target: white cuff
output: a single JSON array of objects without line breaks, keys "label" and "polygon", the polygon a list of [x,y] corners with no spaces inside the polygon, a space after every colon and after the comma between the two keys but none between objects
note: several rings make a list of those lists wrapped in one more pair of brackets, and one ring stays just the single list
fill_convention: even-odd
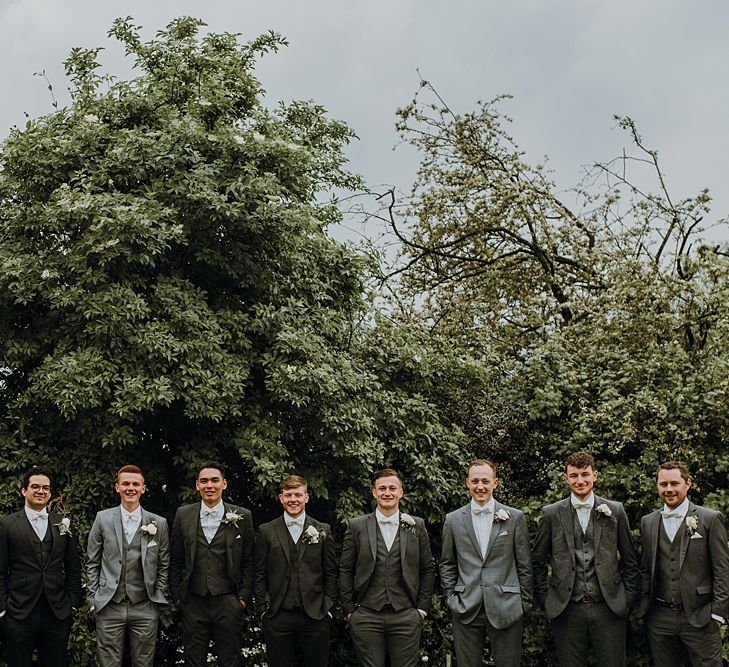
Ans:
[{"label": "white cuff", "polygon": [[717,614],[711,614],[711,618],[716,621],[717,621],[722,624],[726,623],[725,622],[725,618]]}]

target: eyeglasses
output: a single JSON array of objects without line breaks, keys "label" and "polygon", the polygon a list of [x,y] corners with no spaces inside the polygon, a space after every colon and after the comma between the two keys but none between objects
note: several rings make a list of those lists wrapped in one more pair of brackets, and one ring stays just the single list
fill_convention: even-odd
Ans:
[{"label": "eyeglasses", "polygon": [[30,484],[29,485],[29,489],[34,492],[42,491],[45,493],[50,493],[51,489],[50,485],[41,485],[34,483]]}]

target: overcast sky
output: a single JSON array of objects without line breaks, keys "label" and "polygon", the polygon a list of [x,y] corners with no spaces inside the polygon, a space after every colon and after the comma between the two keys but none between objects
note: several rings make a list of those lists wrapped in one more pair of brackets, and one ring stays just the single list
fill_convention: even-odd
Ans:
[{"label": "overcast sky", "polygon": [[[515,97],[502,108],[514,119],[510,132],[533,162],[548,154],[560,187],[569,188],[580,179],[584,165],[618,156],[628,141],[612,120],[613,114],[632,116],[648,144],[657,148],[675,198],[687,197],[708,186],[715,200],[711,219],[725,218],[729,212],[726,167],[729,142],[729,2],[718,0],[695,2],[672,0],[277,0],[124,0],[0,0],[0,70],[2,78],[0,137],[5,137],[11,125],[24,123],[24,111],[33,117],[53,110],[45,81],[33,74],[44,69],[61,104],[67,102],[62,63],[72,46],[107,47],[102,60],[114,74],[126,72],[122,52],[105,35],[115,17],[132,15],[147,39],[178,15],[202,17],[212,31],[242,33],[245,42],[270,29],[282,33],[291,43],[283,52],[267,56],[256,69],[271,101],[311,98],[354,128],[361,140],[349,151],[352,169],[363,174],[371,185],[390,184],[406,191],[412,180],[416,164],[414,153],[399,147],[395,152],[394,109],[409,102],[418,86],[418,68],[456,111],[471,111],[477,99],[490,99],[505,92]],[[726,226],[717,236],[729,240]]]}]

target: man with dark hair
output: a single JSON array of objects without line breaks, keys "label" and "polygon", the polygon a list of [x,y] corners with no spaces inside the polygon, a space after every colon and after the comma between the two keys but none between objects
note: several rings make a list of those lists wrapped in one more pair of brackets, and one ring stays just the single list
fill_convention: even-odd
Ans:
[{"label": "man with dark hair", "polygon": [[81,588],[80,561],[70,519],[46,510],[51,497],[51,473],[40,468],[33,468],[27,472],[23,479],[21,490],[26,505],[20,511],[0,518],[0,616],[3,620],[6,639],[6,655],[8,667],[30,667],[33,651],[38,650],[39,666],[44,667],[63,667],[66,663],[67,647],[72,621],[72,613],[81,603]]},{"label": "man with dark hair", "polygon": [[529,534],[523,511],[498,503],[492,495],[499,482],[494,464],[486,459],[471,461],[465,481],[471,495],[469,504],[448,514],[444,524],[440,565],[441,583],[452,618],[456,657],[459,667],[478,667],[482,664],[485,640],[488,635],[496,667],[519,667],[521,658],[523,617],[532,607],[532,572]]},{"label": "man with dark hair", "polygon": [[337,568],[334,542],[329,525],[318,521],[309,516],[305,509],[309,497],[306,479],[292,474],[280,483],[279,499],[284,511],[282,516],[259,527],[256,543],[256,561],[254,589],[256,610],[261,613],[268,667],[292,667],[296,647],[300,648],[306,667],[327,667],[331,616],[329,612],[337,599]]},{"label": "man with dark hair", "polygon": [[676,460],[660,464],[656,476],[657,491],[664,503],[663,508],[645,516],[641,519],[643,594],[639,614],[647,614],[646,625],[654,663],[663,667],[680,667],[686,654],[694,667],[722,667],[722,644],[719,628],[726,620],[729,609],[729,551],[726,532],[721,514],[717,511],[696,505],[688,500],[687,495],[692,483],[687,468]]},{"label": "man with dark hair", "polygon": [[172,598],[181,608],[185,666],[190,667],[204,667],[207,663],[209,640],[214,641],[219,667],[239,667],[242,663],[243,616],[252,603],[254,567],[254,537],[251,511],[222,501],[222,493],[228,487],[223,466],[217,462],[207,462],[198,468],[195,485],[201,497],[201,502],[181,506],[176,513],[172,528],[170,582]]},{"label": "man with dark hair", "polygon": [[141,507],[140,500],[146,489],[143,471],[135,465],[124,465],[117,471],[115,489],[120,498],[120,505],[98,512],[88,536],[86,567],[88,577],[87,600],[96,622],[97,661],[100,667],[121,667],[126,635],[128,634],[132,665],[136,667],[151,667],[154,663],[159,611],[160,606],[168,604],[168,576],[170,552],[168,527],[166,519]]},{"label": "man with dark hair", "polygon": [[422,519],[401,512],[398,505],[403,495],[402,481],[395,470],[388,468],[375,473],[372,492],[377,505],[375,512],[350,520],[345,534],[340,565],[339,587],[342,609],[350,625],[350,630],[359,665],[363,667],[384,667],[388,656],[391,665],[399,667],[415,667],[419,661],[419,647],[423,621],[430,609],[435,582],[435,570],[428,536]]},{"label": "man with dark hair", "polygon": [[[570,497],[544,507],[532,552],[535,596],[550,619],[560,667],[584,667],[591,647],[598,667],[622,667],[625,663],[626,617],[639,595],[639,570],[631,538],[627,516],[621,503],[602,498],[594,494],[593,487],[598,476],[592,456],[581,451],[566,458],[564,477],[571,491]],[[551,570],[551,580],[548,576],[548,564]]]}]

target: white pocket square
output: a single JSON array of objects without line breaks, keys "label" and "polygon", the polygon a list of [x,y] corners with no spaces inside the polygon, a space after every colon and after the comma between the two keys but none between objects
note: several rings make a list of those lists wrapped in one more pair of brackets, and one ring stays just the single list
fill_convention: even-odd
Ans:
[{"label": "white pocket square", "polygon": [[241,535],[239,535],[241,534],[237,535],[235,539],[241,539]]},{"label": "white pocket square", "polygon": [[702,539],[702,536],[697,532],[696,532],[691,535],[690,539]]},{"label": "white pocket square", "polygon": [[148,542],[147,546],[148,548],[152,547],[157,546],[157,542],[153,540],[149,542]]},{"label": "white pocket square", "polygon": [[498,534],[498,537],[503,536],[504,536],[508,535],[508,531],[504,530]]}]

